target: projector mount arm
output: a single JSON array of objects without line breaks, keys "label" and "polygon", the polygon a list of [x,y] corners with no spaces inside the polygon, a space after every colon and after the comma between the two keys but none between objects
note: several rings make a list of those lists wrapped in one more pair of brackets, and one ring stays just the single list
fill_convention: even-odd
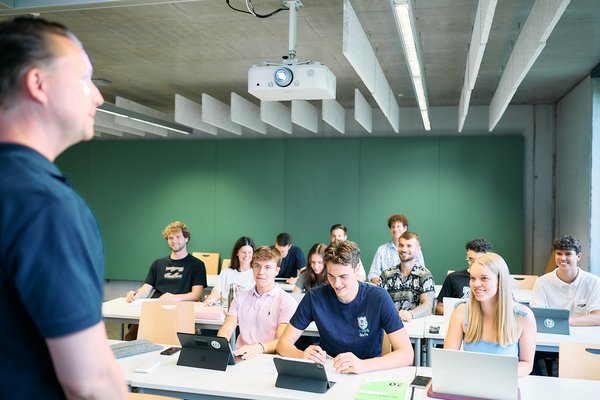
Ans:
[{"label": "projector mount arm", "polygon": [[297,29],[297,9],[303,6],[300,0],[290,0],[288,1],[283,1],[284,6],[286,6],[289,10],[289,45],[288,56],[283,56],[283,63],[288,65],[297,64],[298,62],[296,58],[296,47],[297,43],[296,39]]}]

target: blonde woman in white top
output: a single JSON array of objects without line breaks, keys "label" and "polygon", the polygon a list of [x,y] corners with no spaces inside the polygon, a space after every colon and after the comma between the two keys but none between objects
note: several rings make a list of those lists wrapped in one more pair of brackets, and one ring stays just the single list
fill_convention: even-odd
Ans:
[{"label": "blonde woman in white top", "polygon": [[225,302],[229,293],[229,289],[233,287],[236,293],[251,289],[255,284],[251,267],[251,263],[254,251],[256,247],[254,241],[249,237],[241,237],[236,242],[233,248],[230,267],[222,270],[210,294],[206,297],[205,302],[208,305],[213,305],[221,298]]}]

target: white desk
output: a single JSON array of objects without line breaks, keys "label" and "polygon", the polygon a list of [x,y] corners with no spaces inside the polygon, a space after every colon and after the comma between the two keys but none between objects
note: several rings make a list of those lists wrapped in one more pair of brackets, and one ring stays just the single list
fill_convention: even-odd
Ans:
[{"label": "white desk", "polygon": [[[102,306],[102,314],[103,320],[122,324],[121,329],[121,338],[124,338],[124,324],[135,324],[139,323],[141,311],[141,303],[127,303],[125,297],[120,297],[104,302]],[[196,318],[195,321],[196,327],[200,329],[214,329],[218,330],[224,322],[224,312],[223,314],[223,318],[217,319],[210,319]],[[195,309],[197,310],[201,307],[201,303],[195,303]]]},{"label": "white desk", "polygon": [[[407,367],[358,375],[337,376],[338,381],[327,393],[323,394],[275,388],[276,371],[272,361],[273,355],[261,355],[249,361],[243,361],[234,366],[228,366],[226,372],[187,367],[176,366],[178,354],[171,356],[161,356],[156,352],[150,354],[156,358],[162,357],[160,367],[148,374],[134,373],[130,370],[139,365],[135,360],[125,362],[126,358],[118,360],[125,375],[131,377],[130,386],[143,393],[159,394],[188,399],[217,399],[232,398],[278,400],[323,399],[333,399],[340,400],[353,398],[363,380],[370,377],[376,377],[380,379],[399,379],[410,382],[415,373],[415,367]],[[410,389],[407,393],[407,399],[410,399]],[[142,355],[129,357],[138,358]],[[144,363],[140,358],[139,363]]]},{"label": "white desk", "polygon": [[[537,333],[536,338],[536,351],[558,352],[560,343],[565,342],[587,343],[594,344],[600,344],[600,326],[586,327],[570,326],[570,335],[566,335]],[[424,319],[426,319],[424,329],[424,337],[427,341],[426,346],[427,350],[427,354],[431,354],[433,347],[438,344],[443,344],[446,333],[447,325],[444,316],[429,316]],[[440,330],[438,334],[433,334],[429,333],[429,326],[439,326]],[[431,366],[430,358],[428,356],[426,366]]]},{"label": "white desk", "polygon": [[[353,399],[362,381],[368,378],[385,379],[396,379],[410,383],[417,370],[420,375],[431,376],[431,368],[423,367],[405,367],[356,375],[335,376],[336,383],[326,394],[318,394],[275,387],[276,372],[272,362],[273,355],[261,355],[251,360],[241,362],[234,366],[228,366],[225,372],[196,368],[177,366],[178,353],[171,356],[160,356],[158,351],[120,359],[118,362],[130,386],[141,392],[166,395],[188,399],[217,399],[232,398],[278,400],[323,399]],[[519,378],[519,384],[522,400],[547,399],[596,399],[600,390],[600,381],[581,380],[532,376]],[[160,360],[161,364],[158,368],[147,374],[132,372],[136,367],[151,359]],[[414,390],[414,400],[429,400],[424,390]],[[411,399],[412,389],[407,390],[406,400]]]}]

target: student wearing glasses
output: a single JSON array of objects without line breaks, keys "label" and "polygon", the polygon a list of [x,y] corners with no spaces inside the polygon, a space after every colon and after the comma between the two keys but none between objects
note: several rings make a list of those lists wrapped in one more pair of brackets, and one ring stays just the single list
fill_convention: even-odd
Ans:
[{"label": "student wearing glasses", "polygon": [[470,285],[471,291],[469,301],[459,304],[452,313],[444,343],[444,348],[458,350],[462,347],[466,351],[515,356],[519,358],[518,369],[518,376],[525,376],[530,374],[533,367],[536,344],[536,322],[532,312],[529,308],[514,301],[509,281],[509,269],[503,258],[496,253],[487,253],[476,259],[470,267]]},{"label": "student wearing glasses", "polygon": [[252,289],[242,292],[235,298],[230,306],[225,320],[217,335],[230,339],[238,324],[240,332],[237,338],[234,355],[239,356],[243,359],[248,359],[262,353],[274,353],[277,345],[278,340],[296,309],[296,301],[276,283],[275,278],[280,271],[281,255],[275,247],[263,246],[256,249],[252,259],[252,268],[255,285]]},{"label": "student wearing glasses", "polygon": [[447,275],[437,298],[436,314],[440,315],[444,315],[444,308],[443,301],[444,297],[464,299],[468,299],[470,294],[470,276],[469,271],[471,266],[475,259],[484,254],[492,251],[492,245],[484,239],[479,238],[471,240],[466,243],[466,259],[468,267],[465,269],[452,272]]},{"label": "student wearing glasses", "polygon": [[[325,285],[309,290],[303,298],[278,343],[277,352],[283,356],[308,359],[325,365],[327,357],[333,357],[333,367],[337,373],[360,373],[399,367],[412,364],[414,353],[407,334],[390,297],[383,289],[370,284],[358,281],[358,263],[360,252],[356,244],[349,241],[335,241],[326,248],[324,257],[329,285]],[[310,345],[303,351],[297,348],[296,343],[303,331],[314,320],[320,334],[320,345]],[[388,335],[393,351],[381,356],[384,330]]]}]

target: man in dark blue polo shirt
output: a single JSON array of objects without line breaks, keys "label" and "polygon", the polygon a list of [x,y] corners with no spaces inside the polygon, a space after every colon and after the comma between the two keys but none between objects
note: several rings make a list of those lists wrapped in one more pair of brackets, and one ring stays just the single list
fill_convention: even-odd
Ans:
[{"label": "man in dark blue polo shirt", "polygon": [[92,139],[95,110],[104,100],[91,80],[93,68],[79,41],[61,25],[34,18],[21,18],[0,23],[0,238],[0,311],[4,326],[0,333],[0,399],[102,398],[121,399],[126,397],[126,387],[119,367],[109,346],[101,314],[104,266],[102,239],[95,218],[83,200],[74,192],[53,162],[60,153],[76,142]]}]

